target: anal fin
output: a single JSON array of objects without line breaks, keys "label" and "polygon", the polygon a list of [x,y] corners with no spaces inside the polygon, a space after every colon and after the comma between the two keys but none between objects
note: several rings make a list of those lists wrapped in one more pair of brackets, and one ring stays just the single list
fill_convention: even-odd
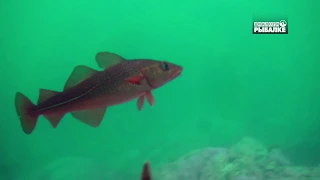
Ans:
[{"label": "anal fin", "polygon": [[88,110],[73,112],[71,113],[73,117],[88,125],[92,127],[98,127],[103,119],[105,112],[107,108],[100,108],[92,110]]},{"label": "anal fin", "polygon": [[44,114],[44,116],[51,124],[53,128],[56,128],[59,123],[65,114],[66,113],[58,113],[56,114]]}]

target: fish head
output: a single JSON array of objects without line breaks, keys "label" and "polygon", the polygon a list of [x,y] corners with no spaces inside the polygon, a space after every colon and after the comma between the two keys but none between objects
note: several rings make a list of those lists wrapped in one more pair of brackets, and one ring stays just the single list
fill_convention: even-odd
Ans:
[{"label": "fish head", "polygon": [[156,63],[151,63],[153,64],[149,66],[144,69],[143,70],[143,74],[147,80],[149,85],[154,89],[160,87],[178,77],[181,73],[183,69],[182,66],[177,65],[166,61],[153,61]]}]

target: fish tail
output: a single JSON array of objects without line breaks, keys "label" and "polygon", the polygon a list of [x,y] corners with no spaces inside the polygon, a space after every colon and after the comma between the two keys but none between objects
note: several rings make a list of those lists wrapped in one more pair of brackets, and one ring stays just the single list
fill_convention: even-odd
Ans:
[{"label": "fish tail", "polygon": [[36,107],[26,96],[19,92],[17,92],[15,98],[15,104],[17,113],[20,118],[21,125],[23,130],[26,134],[31,134],[34,129],[36,125],[37,121],[39,115],[32,115],[34,114],[30,113],[30,109]]}]

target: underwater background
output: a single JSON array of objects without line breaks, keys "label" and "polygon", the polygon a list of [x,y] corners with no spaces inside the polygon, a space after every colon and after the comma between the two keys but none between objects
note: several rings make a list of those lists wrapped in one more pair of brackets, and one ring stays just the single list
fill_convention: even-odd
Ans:
[{"label": "underwater background", "polygon": [[[229,147],[243,139],[250,137],[263,144],[266,149],[280,148],[284,156],[290,160],[294,166],[305,167],[317,167],[320,163],[320,97],[319,12],[320,2],[313,0],[298,1],[294,0],[266,1],[233,0],[229,1],[216,0],[180,1],[115,0],[69,1],[60,0],[42,1],[38,0],[26,1],[0,0],[0,70],[2,78],[0,93],[1,100],[0,147],[0,180],[81,179],[138,179],[144,162],[149,161],[154,172],[159,168],[197,149],[213,147]],[[156,102],[154,107],[146,106],[140,113],[137,109],[134,101],[108,108],[103,121],[98,128],[92,128],[80,122],[67,114],[56,129],[53,129],[47,120],[41,116],[34,132],[30,136],[23,133],[14,105],[15,92],[22,92],[36,103],[40,88],[62,91],[65,82],[75,66],[84,65],[98,69],[94,56],[99,51],[114,52],[128,59],[147,58],[169,61],[183,66],[184,69],[180,77],[153,92]],[[287,19],[289,34],[252,34],[252,24],[255,19],[263,21]],[[314,179],[320,179],[320,170],[318,174]],[[202,179],[190,177],[184,180]],[[190,162],[191,169],[195,169]]]}]

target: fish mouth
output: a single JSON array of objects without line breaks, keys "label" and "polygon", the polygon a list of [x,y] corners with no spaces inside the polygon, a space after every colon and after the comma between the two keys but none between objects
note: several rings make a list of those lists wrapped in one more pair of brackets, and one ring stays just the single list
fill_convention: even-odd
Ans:
[{"label": "fish mouth", "polygon": [[173,79],[180,75],[182,71],[182,69],[180,69],[178,70],[169,77],[172,79]]}]

